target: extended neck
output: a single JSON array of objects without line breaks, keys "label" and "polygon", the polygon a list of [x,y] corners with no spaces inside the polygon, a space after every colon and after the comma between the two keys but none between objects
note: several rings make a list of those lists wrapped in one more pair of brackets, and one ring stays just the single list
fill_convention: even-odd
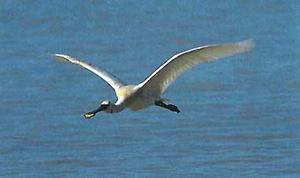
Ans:
[{"label": "extended neck", "polygon": [[115,113],[120,112],[125,109],[126,105],[126,104],[125,100],[120,101],[122,100],[117,100],[117,102],[116,103],[112,103],[111,106],[112,111],[113,109],[112,113]]}]

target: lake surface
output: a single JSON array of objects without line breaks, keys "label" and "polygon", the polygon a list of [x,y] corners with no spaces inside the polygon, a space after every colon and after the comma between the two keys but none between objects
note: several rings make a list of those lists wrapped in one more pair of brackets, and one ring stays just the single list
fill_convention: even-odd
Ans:
[{"label": "lake surface", "polygon": [[[300,177],[300,24],[300,1],[243,1],[239,0],[225,1],[158,1],[46,1],[32,0],[28,1],[1,1],[0,10],[0,140],[0,177],[99,177],[146,178],[166,177],[174,178],[223,177]],[[198,66],[180,77],[163,95],[180,108],[181,113],[177,114],[155,107],[137,112],[126,110],[118,114],[99,113],[93,120],[84,120],[82,114],[93,109],[104,99],[114,100],[115,96],[109,86],[90,73],[78,67],[57,61],[50,56],[54,53],[64,53],[84,59],[88,62],[106,69],[128,83],[139,83],[171,55],[193,47],[210,44],[241,41],[247,39],[254,39],[256,46],[251,52]]]}]

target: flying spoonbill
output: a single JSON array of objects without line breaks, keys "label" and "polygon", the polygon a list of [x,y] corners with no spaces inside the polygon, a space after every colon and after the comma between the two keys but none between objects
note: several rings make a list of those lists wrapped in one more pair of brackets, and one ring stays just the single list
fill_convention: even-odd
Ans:
[{"label": "flying spoonbill", "polygon": [[151,105],[155,105],[169,110],[175,112],[179,113],[180,111],[176,105],[165,103],[165,99],[161,98],[161,96],[171,83],[180,75],[187,70],[200,63],[214,60],[248,51],[254,46],[253,40],[247,40],[236,43],[221,44],[198,47],[179,53],[174,55],[158,68],[142,82],[136,85],[127,85],[115,76],[104,70],[93,66],[80,60],[64,54],[53,54],[57,59],[79,65],[80,66],[90,71],[98,76],[108,83],[114,90],[118,100],[115,103],[108,100],[103,100],[98,108],[90,112],[85,113],[84,116],[87,119],[91,118],[101,111],[104,111],[110,113],[116,113],[121,111],[127,107],[135,111],[145,108]]}]

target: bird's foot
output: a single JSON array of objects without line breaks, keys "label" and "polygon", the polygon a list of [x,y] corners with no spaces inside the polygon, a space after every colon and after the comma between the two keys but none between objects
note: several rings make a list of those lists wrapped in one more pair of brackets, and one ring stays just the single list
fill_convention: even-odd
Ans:
[{"label": "bird's foot", "polygon": [[180,111],[176,105],[168,104],[167,107],[169,110],[179,113]]},{"label": "bird's foot", "polygon": [[170,104],[166,104],[160,100],[159,101],[155,101],[155,105],[159,106],[160,107],[165,108],[171,111],[179,113],[180,111],[177,106]]}]

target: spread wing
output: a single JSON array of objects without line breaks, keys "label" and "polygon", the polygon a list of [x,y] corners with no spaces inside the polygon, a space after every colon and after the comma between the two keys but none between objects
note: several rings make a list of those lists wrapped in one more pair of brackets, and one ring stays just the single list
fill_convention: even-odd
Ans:
[{"label": "spread wing", "polygon": [[73,64],[76,64],[90,71],[98,76],[108,83],[115,91],[122,86],[126,85],[118,79],[118,78],[111,74],[107,72],[102,69],[95,67],[87,63],[83,62],[80,60],[67,55],[59,54],[54,54],[55,57],[59,60],[65,61],[69,62]]},{"label": "spread wing", "polygon": [[200,63],[214,60],[237,54],[251,50],[255,43],[251,40],[242,41],[237,43],[212,45],[204,46],[195,48],[179,53],[175,55],[169,59],[141,83],[138,85],[143,93],[149,96],[155,97],[159,97],[177,77],[187,70]]}]

